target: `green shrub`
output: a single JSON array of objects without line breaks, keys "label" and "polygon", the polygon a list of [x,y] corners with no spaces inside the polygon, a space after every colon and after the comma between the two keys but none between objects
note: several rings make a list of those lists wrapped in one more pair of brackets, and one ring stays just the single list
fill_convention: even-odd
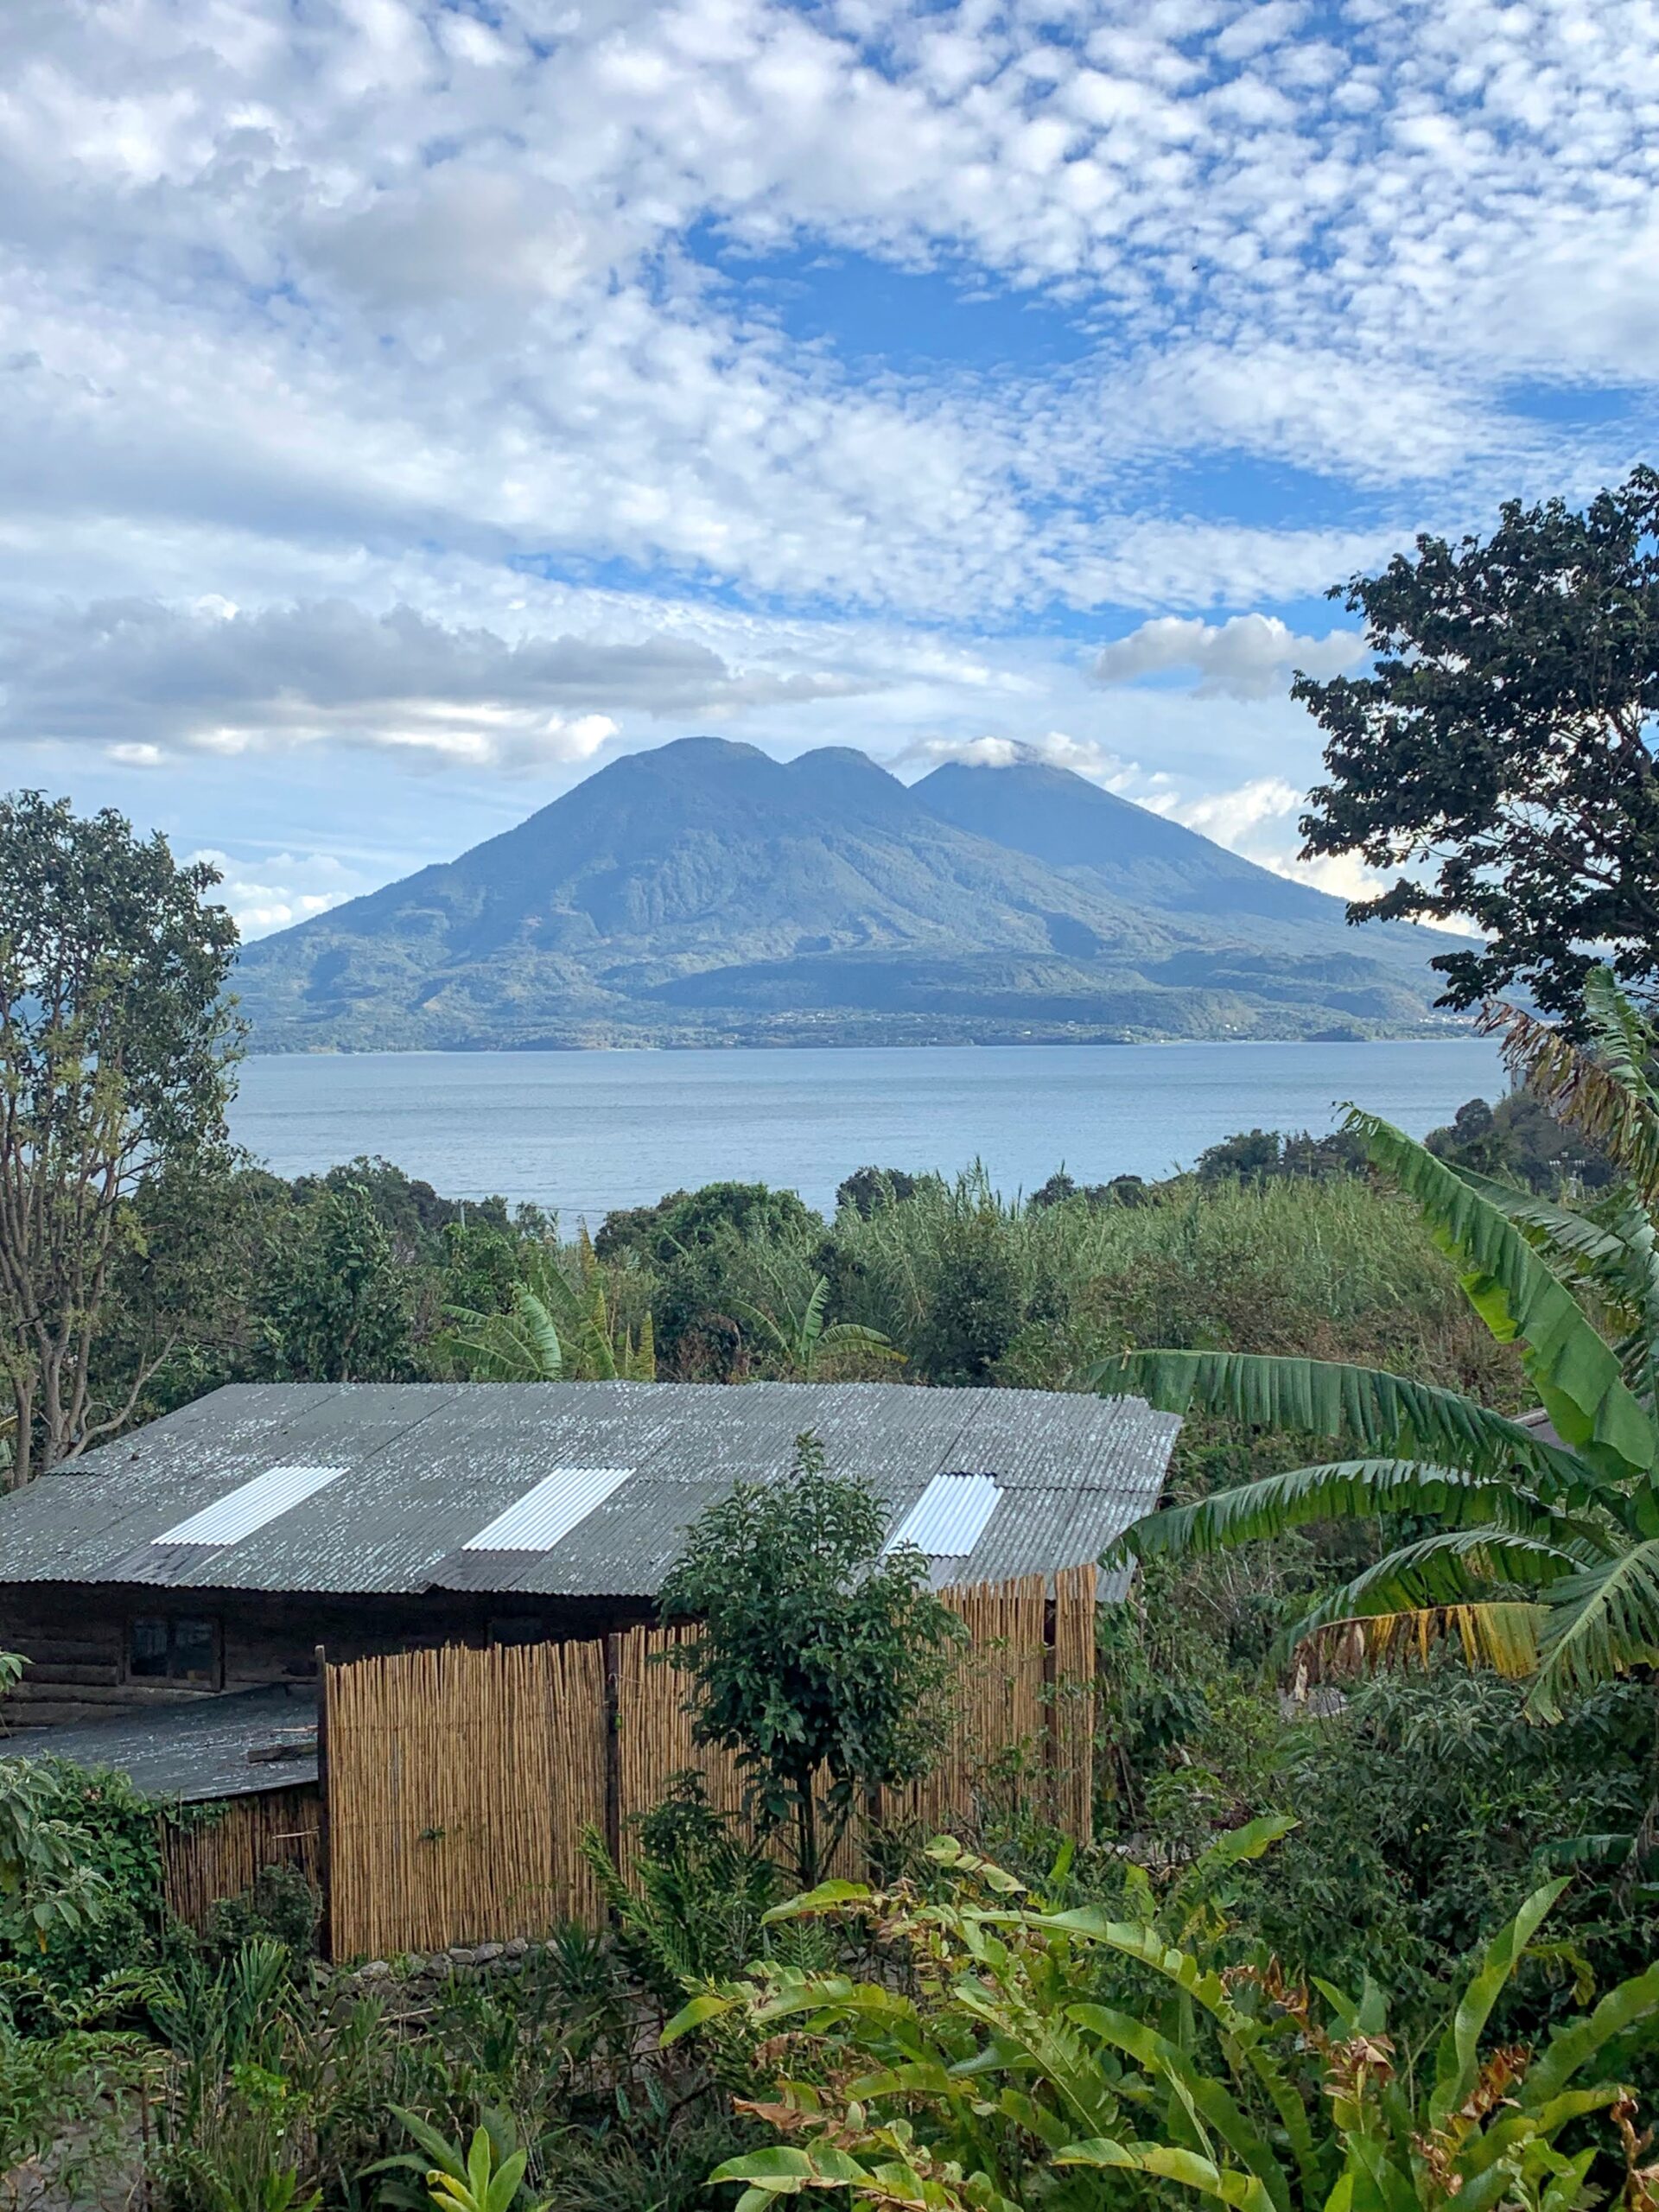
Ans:
[{"label": "green shrub", "polygon": [[944,1897],[834,1884],[778,1911],[868,1924],[891,1965],[865,1980],[763,1965],[745,1983],[698,1994],[666,2031],[666,2039],[736,2018],[756,2037],[755,2062],[777,2084],[755,2109],[785,2130],[785,2141],[723,2164],[711,2178],[747,2184],[741,2212],[760,2212],[773,2198],[825,2189],[872,2212],[894,2205],[1095,2212],[1103,2203],[1169,2201],[1160,2183],[1249,2212],[1313,2212],[1320,2206],[1407,2212],[1452,2201],[1521,2212],[1580,2212],[1622,2181],[1630,2204],[1647,2203],[1649,2178],[1623,2069],[1630,2036],[1659,2012],[1659,1966],[1611,1991],[1589,2015],[1563,2022],[1541,2049],[1489,2044],[1493,2012],[1564,1884],[1540,1887],[1488,1946],[1420,2069],[1391,2034],[1382,1987],[1302,1986],[1265,1960],[1217,1972],[1201,1899],[1193,1899],[1198,1948],[1145,1910],[1118,1919],[1095,1907],[1054,1911],[1005,1872],[944,1840],[933,1850],[950,1880]]},{"label": "green shrub", "polygon": [[66,1994],[89,1988],[111,1974],[139,1963],[153,1953],[162,1921],[162,1860],[156,1809],[123,1776],[110,1770],[90,1771],[60,1760],[41,1760],[29,1764],[34,1821],[56,1833],[73,1868],[94,1881],[84,1910],[51,1916],[44,1927],[37,1921],[29,1889],[0,1895],[0,1954],[30,1964],[54,1990]]},{"label": "green shrub", "polygon": [[321,1901],[301,1869],[285,1864],[262,1867],[253,1885],[233,1898],[217,1901],[210,1913],[205,1935],[208,1950],[223,1955],[233,1952],[252,1938],[265,1937],[281,1945],[293,1959],[304,1959],[315,1952]]}]

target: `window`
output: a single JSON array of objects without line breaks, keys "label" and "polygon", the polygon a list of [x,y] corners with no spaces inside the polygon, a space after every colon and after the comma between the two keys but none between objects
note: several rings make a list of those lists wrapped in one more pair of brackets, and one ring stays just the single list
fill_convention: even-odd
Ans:
[{"label": "window", "polygon": [[129,1626],[127,1674],[133,1681],[168,1681],[217,1689],[220,1681],[219,1634],[218,1621],[207,1617],[136,1618]]}]

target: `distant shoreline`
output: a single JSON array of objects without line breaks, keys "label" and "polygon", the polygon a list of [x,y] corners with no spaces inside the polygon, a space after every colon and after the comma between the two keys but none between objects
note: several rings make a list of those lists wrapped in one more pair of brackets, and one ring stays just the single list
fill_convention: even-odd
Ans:
[{"label": "distant shoreline", "polygon": [[459,1060],[482,1057],[547,1058],[746,1052],[830,1053],[857,1051],[930,1052],[944,1050],[1094,1049],[1177,1049],[1203,1046],[1356,1046],[1407,1042],[1454,1044],[1478,1035],[1472,1021],[1466,1024],[1354,1034],[1324,1032],[1304,1035],[1160,1037],[1084,1036],[1079,1037],[1009,1036],[899,1039],[740,1039],[570,1045],[490,1043],[441,1046],[246,1046],[243,1058],[345,1060],[374,1058],[437,1058]]}]

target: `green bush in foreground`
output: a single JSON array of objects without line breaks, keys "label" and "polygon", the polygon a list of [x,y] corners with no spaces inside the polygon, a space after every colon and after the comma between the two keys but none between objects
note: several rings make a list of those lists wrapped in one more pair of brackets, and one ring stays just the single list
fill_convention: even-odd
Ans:
[{"label": "green bush in foreground", "polygon": [[699,1622],[696,1639],[671,1649],[669,1658],[695,1685],[694,1738],[736,1751],[753,1812],[765,1830],[792,1825],[802,1885],[811,1887],[868,1789],[914,1781],[929,1770],[944,1733],[941,1698],[954,1674],[954,1647],[965,1631],[930,1587],[927,1560],[910,1545],[886,1550],[889,1509],[865,1481],[828,1474],[817,1438],[804,1434],[785,1479],[741,1484],[694,1521],[658,1600],[664,1618]]},{"label": "green bush in foreground", "polygon": [[[848,2191],[854,2205],[944,2212],[1094,2212],[1103,2204],[1143,2202],[1167,2183],[1248,2212],[1410,2212],[1457,2202],[1459,2212],[1573,2212],[1603,2200],[1606,2177],[1622,2177],[1628,2205],[1649,2207],[1653,2178],[1619,2067],[1619,2043],[1659,2008],[1659,1966],[1612,1990],[1589,2014],[1561,2024],[1541,2049],[1483,2046],[1492,2010],[1563,1886],[1541,1887],[1489,1946],[1419,2075],[1389,2037],[1382,1993],[1289,1985],[1271,1961],[1221,1972],[1149,1920],[1111,1920],[1098,1908],[1051,1912],[1010,1876],[944,1838],[931,1854],[950,1878],[944,1897],[832,1882],[776,1912],[867,1923],[893,1968],[871,1980],[763,1967],[745,1983],[696,1996],[668,2029],[665,2040],[732,2015],[744,2018],[782,2077],[773,2098],[750,2106],[790,2139],[724,2163],[711,2179],[747,2184],[737,2212],[756,2212],[805,2190]],[[1147,2001],[1118,2002],[1111,1970],[1126,1963],[1145,1978]]]}]

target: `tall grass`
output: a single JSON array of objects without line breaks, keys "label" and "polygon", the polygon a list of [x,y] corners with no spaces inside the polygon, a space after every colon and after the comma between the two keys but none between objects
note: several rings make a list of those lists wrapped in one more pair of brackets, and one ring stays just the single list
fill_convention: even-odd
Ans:
[{"label": "tall grass", "polygon": [[[865,1219],[843,1211],[829,1238],[838,1313],[882,1330],[923,1366],[950,1363],[939,1319],[976,1297],[1012,1328],[981,1380],[1058,1385],[1074,1379],[1095,1357],[1131,1345],[1164,1344],[1365,1359],[1437,1381],[1514,1395],[1512,1362],[1492,1344],[1467,1306],[1453,1273],[1407,1204],[1362,1178],[1178,1185],[1146,1205],[1091,1205],[1082,1199],[1032,1211],[998,1199],[979,1168]],[[794,1255],[800,1267],[824,1259],[822,1249]]]},{"label": "tall grass", "polygon": [[1082,1197],[1038,1208],[1001,1198],[978,1164],[950,1183],[929,1179],[907,1198],[864,1215],[848,1205],[828,1224],[798,1211],[785,1226],[747,1238],[731,1227],[690,1249],[668,1240],[605,1263],[583,1243],[540,1246],[540,1264],[556,1264],[585,1305],[599,1284],[617,1324],[638,1331],[648,1309],[653,1316],[660,1375],[692,1379],[744,1379],[790,1374],[787,1356],[756,1315],[798,1316],[823,1278],[830,1318],[881,1332],[903,1363],[853,1351],[823,1364],[818,1372],[903,1381],[1054,1388],[1077,1387],[1095,1360],[1131,1346],[1207,1347],[1361,1361],[1478,1393],[1498,1405],[1519,1402],[1519,1371],[1470,1312],[1454,1274],[1408,1203],[1361,1175],[1203,1183],[1188,1177],[1153,1190],[1141,1204],[1092,1203]]}]

